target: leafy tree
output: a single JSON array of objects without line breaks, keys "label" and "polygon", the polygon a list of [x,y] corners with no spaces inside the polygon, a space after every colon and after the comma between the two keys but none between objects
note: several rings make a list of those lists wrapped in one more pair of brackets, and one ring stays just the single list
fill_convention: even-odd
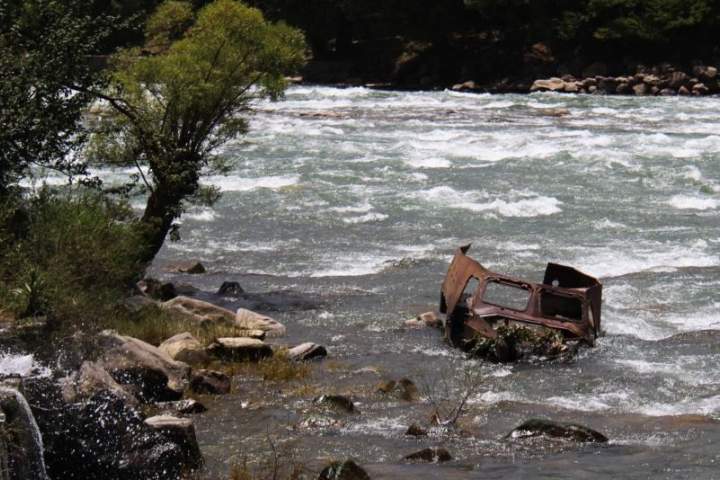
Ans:
[{"label": "leafy tree", "polygon": [[[300,32],[281,23],[268,23],[259,11],[234,0],[217,0],[199,11],[193,24],[180,38],[156,56],[141,56],[139,49],[125,50],[115,57],[111,85],[107,93],[94,92],[111,106],[113,113],[105,123],[105,128],[95,134],[93,150],[96,157],[104,161],[109,159],[138,166],[138,176],[149,194],[142,220],[148,249],[142,255],[143,262],[150,262],[159,250],[187,201],[200,197],[214,199],[217,192],[202,188],[201,175],[222,166],[217,157],[218,148],[247,130],[247,119],[253,101],[263,98],[278,98],[287,86],[283,77],[303,64],[305,51],[304,40]],[[183,13],[175,17],[185,23],[187,10],[175,1],[162,7],[149,21],[150,41],[162,37],[162,31],[173,33],[177,24],[157,17],[170,10]]]},{"label": "leafy tree", "polygon": [[73,156],[86,139],[81,121],[82,111],[93,96],[82,92],[76,93],[69,85],[79,86],[83,90],[102,87],[102,79],[92,64],[90,56],[109,31],[105,20],[92,18],[85,14],[83,3],[79,0],[60,1],[50,0],[7,0],[0,3],[0,126],[0,195],[5,195],[23,177],[30,175],[32,167],[42,167],[56,170],[71,176],[86,173],[85,165]]}]

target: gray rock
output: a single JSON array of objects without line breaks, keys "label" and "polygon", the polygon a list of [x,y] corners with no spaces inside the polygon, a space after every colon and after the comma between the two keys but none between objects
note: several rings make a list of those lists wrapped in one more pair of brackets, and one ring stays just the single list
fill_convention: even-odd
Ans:
[{"label": "gray rock", "polygon": [[208,353],[222,360],[241,361],[257,361],[271,357],[273,353],[272,349],[269,345],[258,339],[242,337],[225,337],[216,339],[214,343],[208,347]]},{"label": "gray rock", "polygon": [[693,85],[692,90],[692,94],[695,95],[705,95],[709,93],[709,88],[703,83],[697,83]]},{"label": "gray rock", "polygon": [[505,438],[520,439],[542,436],[567,440],[578,442],[587,442],[604,443],[608,441],[607,437],[601,433],[581,425],[570,423],[564,423],[543,419],[530,419],[514,429]]},{"label": "gray rock", "polygon": [[169,415],[159,415],[145,419],[145,424],[168,439],[170,441],[180,447],[184,455],[184,464],[193,469],[197,469],[203,464],[203,460],[197,440],[193,422],[190,418],[182,418]]},{"label": "gray rock", "polygon": [[670,88],[665,88],[661,90],[660,89],[659,95],[662,96],[673,96],[677,95],[677,92],[674,90]]},{"label": "gray rock", "polygon": [[105,330],[98,335],[98,343],[103,354],[99,363],[120,385],[131,385],[137,388],[139,397],[145,401],[159,401],[176,400],[180,398],[188,383],[190,369],[187,364],[173,360],[164,352],[154,346],[135,338],[121,335],[114,331]]},{"label": "gray rock", "polygon": [[271,318],[243,308],[237,310],[235,317],[235,325],[239,328],[247,330],[260,330],[265,331],[268,337],[277,337],[285,335],[287,329],[281,323]]},{"label": "gray rock", "polygon": [[669,83],[669,87],[674,89],[678,89],[684,86],[688,79],[688,75],[683,72],[673,72],[670,76]]},{"label": "gray rock", "polygon": [[191,364],[196,364],[208,362],[209,357],[205,350],[204,346],[193,336],[188,332],[184,332],[176,335],[163,342],[158,348],[167,354],[171,359]]},{"label": "gray rock", "polygon": [[649,92],[648,86],[644,83],[638,83],[632,87],[633,93],[637,96],[644,96],[648,94]]},{"label": "gray rock", "polygon": [[202,263],[198,261],[190,261],[173,264],[168,266],[168,270],[181,273],[194,274],[201,274],[206,273],[206,269]]},{"label": "gray rock", "polygon": [[326,348],[320,345],[310,342],[306,342],[288,350],[288,359],[295,361],[304,361],[324,358],[328,355]]},{"label": "gray rock", "polygon": [[405,460],[426,462],[431,463],[443,463],[452,460],[452,457],[446,449],[441,447],[433,447],[431,448],[426,448],[417,452],[408,455],[404,457]]},{"label": "gray rock", "polygon": [[71,402],[89,398],[99,392],[105,391],[121,399],[127,404],[133,406],[137,405],[137,399],[127,390],[121,386],[99,363],[86,361],[81,366],[79,371],[64,380],[63,384],[63,395],[66,401]]},{"label": "gray rock", "polygon": [[179,296],[171,300],[163,303],[162,302],[161,307],[172,314],[174,314],[191,321],[194,321],[204,326],[207,326],[220,324],[231,325],[235,323],[236,314],[231,311],[207,302],[184,296]]}]

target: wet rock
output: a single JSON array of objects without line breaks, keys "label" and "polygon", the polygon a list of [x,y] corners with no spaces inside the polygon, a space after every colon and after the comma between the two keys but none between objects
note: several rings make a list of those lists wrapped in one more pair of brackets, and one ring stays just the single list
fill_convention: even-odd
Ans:
[{"label": "wet rock", "polygon": [[272,356],[273,352],[271,347],[262,341],[257,339],[241,337],[226,337],[217,339],[214,343],[208,347],[208,351],[211,355],[223,360],[240,361],[258,361]]},{"label": "wet rock", "polygon": [[684,86],[680,86],[678,90],[678,95],[684,95],[682,96],[690,95],[690,91]]},{"label": "wet rock", "polygon": [[570,110],[563,108],[539,108],[537,110],[538,114],[545,116],[554,117],[562,117],[570,115]]},{"label": "wet rock", "polygon": [[187,262],[176,263],[168,266],[167,269],[174,272],[192,274],[201,274],[206,273],[206,269],[202,263],[198,261],[189,261]]},{"label": "wet rock", "polygon": [[420,461],[431,463],[443,463],[452,460],[452,457],[446,449],[441,447],[433,447],[431,448],[426,448],[417,452],[408,455],[404,457],[405,460]]},{"label": "wet rock", "polygon": [[168,402],[160,402],[155,405],[161,410],[159,411],[168,412],[172,412],[178,414],[197,414],[206,412],[207,408],[201,403],[193,399],[185,399],[183,400]]},{"label": "wet rock", "polygon": [[26,379],[23,385],[43,436],[48,474],[52,479],[75,480],[97,479],[118,480],[142,479],[147,480],[163,480],[180,478],[185,465],[185,455],[180,446],[161,435],[145,424],[139,411],[116,396],[102,390],[89,398],[78,402],[66,402],[58,385],[50,379]]},{"label": "wet rock", "polygon": [[272,337],[276,337],[285,335],[287,329],[281,323],[271,318],[243,308],[237,310],[235,317],[235,325],[239,328],[247,330],[260,330],[265,331],[267,336]]},{"label": "wet rock", "polygon": [[617,85],[617,86],[615,90],[615,93],[622,95],[630,94],[632,91],[630,84],[627,82],[622,82]]},{"label": "wet rock", "polygon": [[570,423],[563,423],[542,419],[530,419],[514,429],[505,438],[520,439],[541,436],[563,439],[578,442],[587,442],[604,443],[608,441],[607,437],[601,433],[581,425]]},{"label": "wet rock", "polygon": [[381,383],[378,387],[378,392],[388,395],[393,395],[405,401],[413,401],[418,399],[418,390],[413,381],[407,378],[402,378],[397,381],[393,380],[389,380]]},{"label": "wet rock", "polygon": [[322,470],[317,480],[370,480],[370,477],[365,470],[360,467],[352,460],[346,460],[343,462],[333,462]]},{"label": "wet rock", "polygon": [[145,401],[162,401],[179,399],[187,386],[190,368],[187,364],[173,360],[167,354],[156,347],[135,338],[121,335],[113,331],[105,330],[98,335],[98,342],[102,352],[100,364],[120,385],[131,385],[136,388],[139,398]]},{"label": "wet rock", "polygon": [[161,307],[172,314],[176,314],[188,320],[194,321],[204,326],[208,326],[218,324],[223,324],[232,325],[235,321],[236,315],[231,311],[207,302],[184,296],[179,296],[171,300],[163,303]]},{"label": "wet rock", "polygon": [[72,402],[89,398],[99,392],[107,392],[112,395],[117,397],[129,405],[134,406],[138,403],[136,398],[128,391],[124,388],[99,364],[95,362],[84,362],[78,372],[66,378],[63,382],[63,396],[65,401]]},{"label": "wet rock", "polygon": [[34,416],[25,397],[16,389],[0,385],[0,465],[3,469],[0,473],[0,477],[4,479],[21,480],[48,480],[43,453],[44,449],[42,436]]},{"label": "wet rock", "polygon": [[404,325],[408,327],[424,327],[443,328],[443,322],[435,312],[425,312],[412,319],[405,321]]},{"label": "wet rock", "polygon": [[665,88],[659,91],[659,93],[660,96],[673,96],[677,95],[677,92],[674,90],[670,88]]},{"label": "wet rock", "polygon": [[405,435],[410,436],[419,437],[428,435],[428,431],[425,429],[414,423],[410,425],[405,433]]},{"label": "wet rock", "polygon": [[201,394],[212,394],[217,395],[230,393],[231,387],[231,380],[229,376],[221,372],[209,370],[199,370],[194,372],[190,383],[190,387],[193,392]]},{"label": "wet rock", "polygon": [[325,347],[311,342],[306,342],[288,350],[288,359],[295,361],[304,361],[325,358],[327,355],[327,351]]},{"label": "wet rock", "polygon": [[314,403],[347,413],[359,413],[359,412],[352,400],[345,396],[339,395],[323,395],[314,399]]},{"label": "wet rock", "polygon": [[188,418],[181,418],[169,415],[159,415],[145,419],[145,424],[151,427],[154,431],[159,433],[169,440],[173,443],[179,446],[184,455],[183,464],[192,469],[197,469],[202,465],[203,460],[196,437],[193,421]]},{"label": "wet rock", "polygon": [[204,363],[208,361],[209,357],[201,343],[193,336],[188,332],[184,332],[176,335],[163,342],[158,348],[165,353],[172,359],[190,364]]},{"label": "wet rock", "polygon": [[238,282],[234,281],[224,281],[220,287],[217,292],[218,295],[225,296],[238,296],[243,294],[244,290]]},{"label": "wet rock", "polygon": [[567,82],[566,82],[564,86],[563,91],[567,93],[577,93],[580,89],[580,87],[577,82],[571,81]]}]

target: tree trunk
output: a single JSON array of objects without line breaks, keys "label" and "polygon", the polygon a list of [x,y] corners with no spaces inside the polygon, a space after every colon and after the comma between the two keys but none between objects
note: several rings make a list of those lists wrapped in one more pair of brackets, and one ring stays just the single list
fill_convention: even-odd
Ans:
[{"label": "tree trunk", "polygon": [[145,269],[150,265],[161,248],[168,234],[172,227],[173,222],[178,215],[181,207],[182,198],[172,194],[160,184],[149,196],[143,216],[141,220],[143,240],[143,248],[140,254],[140,260]]}]

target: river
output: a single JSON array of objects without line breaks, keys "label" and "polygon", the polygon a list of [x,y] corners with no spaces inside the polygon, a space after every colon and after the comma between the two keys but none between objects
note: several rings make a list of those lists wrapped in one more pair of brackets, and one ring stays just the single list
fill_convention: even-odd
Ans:
[{"label": "river", "polygon": [[[194,208],[182,217],[181,241],[166,244],[155,265],[158,275],[212,292],[225,280],[238,280],[248,292],[291,291],[315,305],[301,309],[281,306],[269,313],[288,326],[288,343],[310,340],[328,346],[330,358],[314,369],[307,391],[349,393],[358,404],[360,415],[308,423],[313,397],[241,379],[236,394],[206,400],[211,411],[197,418],[197,431],[210,473],[221,479],[230,464],[259,458],[269,452],[268,438],[291,449],[309,466],[333,458],[354,457],[377,478],[718,478],[720,455],[720,333],[720,309],[720,99],[556,95],[481,95],[450,92],[395,92],[298,86],[290,88],[283,102],[259,104],[248,134],[222,151],[233,165],[230,175],[208,179],[225,193],[214,209]],[[540,281],[547,261],[569,264],[600,278],[604,286],[603,337],[571,364],[497,365],[469,360],[444,344],[438,331],[402,329],[402,321],[437,305],[440,285],[455,247],[471,242],[471,256],[492,269]],[[602,446],[550,445],[538,450],[503,440],[503,436],[523,420],[536,416],[581,423],[604,432],[612,441]],[[482,380],[461,420],[463,433],[434,432],[426,439],[407,438],[403,433],[411,422],[428,422],[431,398],[457,399],[465,389],[464,369],[482,372]],[[422,400],[413,404],[386,398],[373,391],[380,378],[408,376],[421,386]],[[408,465],[400,458],[425,446],[445,445],[456,459],[443,465]],[[163,273],[163,264],[185,258],[201,259],[210,273],[194,277]]]}]

